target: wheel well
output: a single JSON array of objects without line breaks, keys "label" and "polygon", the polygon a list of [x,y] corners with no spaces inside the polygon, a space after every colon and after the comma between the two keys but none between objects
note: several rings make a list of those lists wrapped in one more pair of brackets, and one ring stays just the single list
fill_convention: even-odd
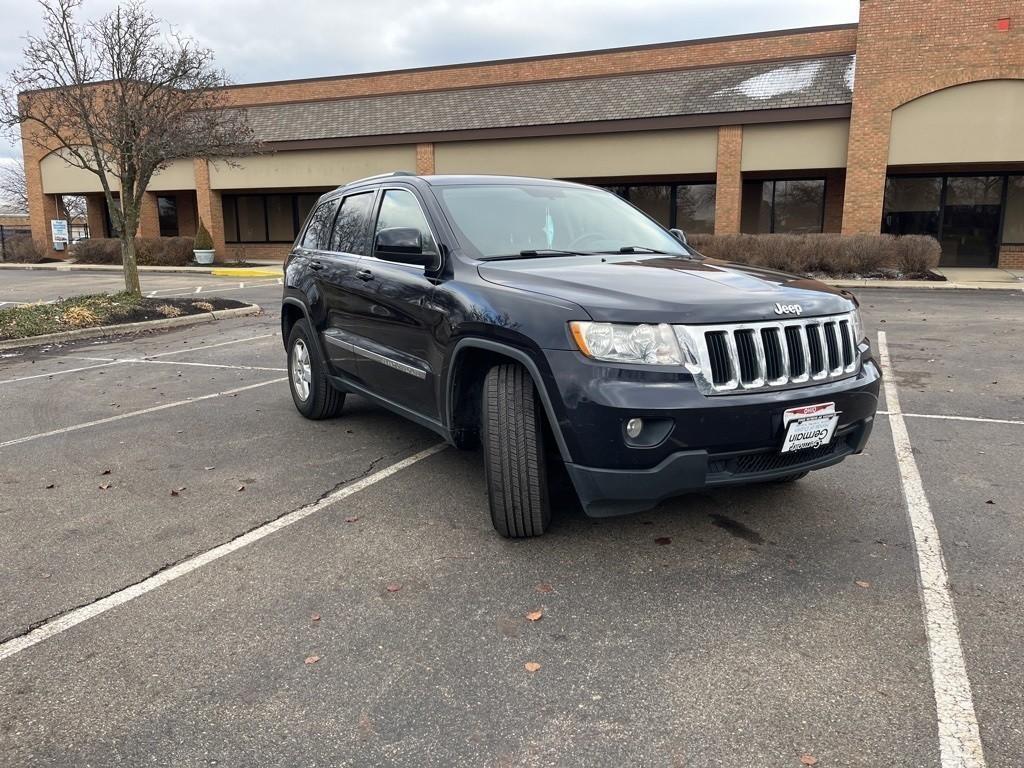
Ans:
[{"label": "wheel well", "polygon": [[292,329],[296,322],[303,318],[303,313],[300,307],[287,303],[282,305],[281,321],[282,339],[283,344],[287,345],[288,339]]},{"label": "wheel well", "polygon": [[[496,365],[509,363],[523,365],[515,358],[492,350],[470,347],[459,353],[453,377],[452,408],[450,429],[456,440],[467,439],[470,444],[480,433],[481,400],[484,381],[489,370]],[[548,447],[554,447],[555,443],[546,411],[541,407],[542,420],[545,431],[545,442]],[[542,385],[535,381],[535,388]]]}]

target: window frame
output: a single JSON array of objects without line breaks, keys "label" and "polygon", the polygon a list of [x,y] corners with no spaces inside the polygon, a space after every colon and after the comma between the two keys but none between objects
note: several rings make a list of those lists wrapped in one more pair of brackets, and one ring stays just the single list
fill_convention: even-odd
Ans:
[{"label": "window frame", "polygon": [[[616,183],[602,183],[593,185],[620,197],[635,208],[639,210],[665,229],[679,228],[677,203],[679,187],[704,186],[715,186],[716,206],[717,206],[717,179],[713,178],[683,181],[649,181],[632,183],[627,181]],[[630,190],[642,187],[669,187],[669,219],[667,224],[662,223],[637,206],[630,196]],[[714,221],[712,221],[712,234],[714,231]],[[624,195],[620,194],[619,190],[625,191]]]},{"label": "window frame", "polygon": [[369,253],[365,258],[370,258],[382,263],[391,264],[403,267],[412,267],[416,269],[416,265],[379,258],[374,254],[377,225],[385,196],[388,191],[396,191],[410,193],[418,206],[437,249],[435,261],[430,266],[422,267],[423,271],[433,272],[439,270],[443,262],[442,243],[422,201],[414,188],[409,186],[391,184],[376,188],[377,195],[374,205],[374,211],[370,228]]},{"label": "window frame", "polygon": [[[762,196],[764,183],[772,183],[769,218],[769,228],[767,232],[756,232],[743,234],[825,234],[824,228],[829,187],[828,176],[800,176],[798,177],[778,177],[743,179],[741,185],[741,202],[742,200],[742,186],[746,184],[758,184],[762,186]],[[777,183],[782,182],[810,182],[808,181],[822,182],[822,193],[818,228],[817,232],[797,233],[777,232],[776,221],[776,205]],[[742,201],[741,203],[741,222],[742,220]]]}]

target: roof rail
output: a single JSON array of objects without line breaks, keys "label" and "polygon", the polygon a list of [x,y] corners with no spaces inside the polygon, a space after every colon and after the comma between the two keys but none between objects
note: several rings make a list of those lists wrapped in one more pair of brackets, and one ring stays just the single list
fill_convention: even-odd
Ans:
[{"label": "roof rail", "polygon": [[347,186],[378,179],[385,178],[407,176],[416,176],[417,174],[409,171],[399,170],[373,175],[358,179],[348,182],[341,186]]}]

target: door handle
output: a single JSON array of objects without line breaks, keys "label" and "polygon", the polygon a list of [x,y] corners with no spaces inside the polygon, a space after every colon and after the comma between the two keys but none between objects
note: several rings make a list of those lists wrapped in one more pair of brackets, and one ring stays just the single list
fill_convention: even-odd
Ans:
[{"label": "door handle", "polygon": [[310,262],[310,269],[317,271],[324,269],[324,263],[315,260]]},{"label": "door handle", "polygon": [[361,269],[356,272],[356,277],[364,281],[368,281],[373,279],[373,274],[371,270],[367,269]]}]

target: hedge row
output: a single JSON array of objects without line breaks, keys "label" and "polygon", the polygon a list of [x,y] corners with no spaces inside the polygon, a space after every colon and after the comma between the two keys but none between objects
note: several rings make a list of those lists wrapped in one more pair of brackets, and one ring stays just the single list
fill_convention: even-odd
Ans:
[{"label": "hedge row", "polygon": [[931,279],[936,277],[929,271],[938,266],[941,249],[938,241],[928,236],[810,234],[794,235],[779,234],[761,235],[740,234],[732,235],[695,235],[687,237],[691,245],[704,255],[713,258],[769,268],[797,274],[833,277],[854,277],[910,279],[917,278]]},{"label": "hedge row", "polygon": [[[169,238],[135,238],[137,263],[141,266],[183,266],[193,262],[193,237],[171,237]],[[70,249],[70,254],[78,263],[91,264],[122,264],[120,240],[112,238],[95,238],[81,241]]]},{"label": "hedge row", "polygon": [[3,260],[9,262],[35,264],[45,261],[50,254],[37,246],[29,234],[21,234],[14,236],[6,235],[3,247]]}]

